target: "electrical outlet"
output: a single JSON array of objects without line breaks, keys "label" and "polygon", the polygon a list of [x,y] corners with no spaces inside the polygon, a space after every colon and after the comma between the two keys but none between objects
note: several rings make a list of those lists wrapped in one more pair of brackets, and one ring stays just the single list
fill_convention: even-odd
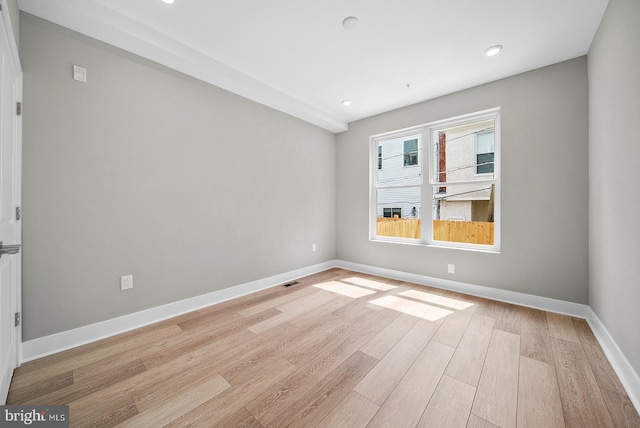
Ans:
[{"label": "electrical outlet", "polygon": [[131,275],[127,275],[125,276],[121,276],[121,290],[125,290],[134,288],[133,287],[133,276]]},{"label": "electrical outlet", "polygon": [[315,243],[313,244],[312,245],[312,251],[315,252],[317,251],[317,248]]},{"label": "electrical outlet", "polygon": [[453,274],[455,274],[455,264],[448,264],[448,273]]},{"label": "electrical outlet", "polygon": [[74,80],[81,82],[86,83],[87,71],[85,67],[77,66],[79,65],[74,65],[73,68],[73,76]]}]

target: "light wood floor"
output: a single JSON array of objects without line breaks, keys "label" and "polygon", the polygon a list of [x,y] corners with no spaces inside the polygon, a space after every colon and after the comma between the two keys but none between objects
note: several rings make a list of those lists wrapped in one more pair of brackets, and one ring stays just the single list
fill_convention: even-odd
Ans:
[{"label": "light wood floor", "polygon": [[640,427],[640,419],[586,322],[578,319],[393,280],[335,269],[305,278],[289,288],[277,287],[28,363],[17,369],[9,393],[9,404],[69,404],[72,426],[121,427],[236,427],[470,427]]}]

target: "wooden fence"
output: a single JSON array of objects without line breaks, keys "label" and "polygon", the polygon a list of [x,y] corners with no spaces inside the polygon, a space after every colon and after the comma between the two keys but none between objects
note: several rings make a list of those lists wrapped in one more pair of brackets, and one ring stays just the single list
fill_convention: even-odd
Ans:
[{"label": "wooden fence", "polygon": [[420,239],[420,219],[412,219],[390,218],[378,217],[377,222],[377,234],[380,236],[385,236],[409,238]]},{"label": "wooden fence", "polygon": [[[454,242],[472,243],[488,245],[493,245],[494,241],[494,222],[471,222],[439,220],[433,220],[433,227],[434,239],[443,241]],[[377,218],[377,235],[384,236],[400,237],[420,239],[420,219]]]}]

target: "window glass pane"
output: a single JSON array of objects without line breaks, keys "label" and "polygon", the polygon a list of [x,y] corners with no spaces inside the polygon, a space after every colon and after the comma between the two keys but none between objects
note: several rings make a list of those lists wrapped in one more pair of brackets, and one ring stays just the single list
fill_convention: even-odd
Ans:
[{"label": "window glass pane", "polygon": [[377,235],[404,238],[411,238],[416,239],[420,238],[420,223],[419,219],[420,211],[420,189],[416,187],[405,188],[401,187],[397,188],[377,189]]},{"label": "window glass pane", "polygon": [[[431,134],[433,155],[433,179],[435,183],[442,183],[446,182],[453,183],[457,182],[489,179],[493,178],[494,126],[494,120],[490,119],[447,128],[437,129]],[[443,189],[438,189],[443,193]]]},{"label": "window glass pane", "polygon": [[388,218],[401,218],[402,216],[402,208],[383,208],[383,217]]},{"label": "window glass pane", "polygon": [[489,245],[494,245],[493,201],[492,190],[494,185],[485,183],[477,184],[447,184],[445,193],[438,193],[439,188],[435,185],[433,195],[433,239],[437,241],[456,242]]},{"label": "window glass pane", "polygon": [[492,128],[490,131],[486,131],[480,132],[476,134],[476,153],[480,154],[481,153],[494,153],[494,133]]},{"label": "window glass pane", "polygon": [[418,139],[413,139],[409,140],[404,140],[404,166],[410,166],[418,164]]},{"label": "window glass pane", "polygon": [[[401,138],[397,138],[381,141],[378,146],[378,170],[376,187],[386,187],[422,184],[421,169],[419,166],[408,168],[405,167],[405,141],[411,141],[410,147],[413,154],[417,157],[420,150],[420,140],[419,135],[409,137],[409,140],[405,137]],[[382,164],[384,169],[379,169]]]},{"label": "window glass pane", "polygon": [[494,153],[492,152],[490,153],[482,153],[477,155],[477,174],[488,174],[494,172]]},{"label": "window glass pane", "polygon": [[492,130],[481,132],[476,134],[476,174],[488,174],[494,172],[494,131]]}]

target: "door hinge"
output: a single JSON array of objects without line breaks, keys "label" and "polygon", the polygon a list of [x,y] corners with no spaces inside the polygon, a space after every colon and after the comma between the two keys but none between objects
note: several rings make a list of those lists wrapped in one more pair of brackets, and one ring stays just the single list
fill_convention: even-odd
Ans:
[{"label": "door hinge", "polygon": [[17,327],[21,325],[21,314],[20,312],[16,312],[15,315],[15,327]]},{"label": "door hinge", "polygon": [[16,114],[19,116],[23,115],[22,114],[22,104],[21,102],[17,102],[16,105]]},{"label": "door hinge", "polygon": [[16,220],[20,220],[21,218],[21,207],[16,207]]}]

